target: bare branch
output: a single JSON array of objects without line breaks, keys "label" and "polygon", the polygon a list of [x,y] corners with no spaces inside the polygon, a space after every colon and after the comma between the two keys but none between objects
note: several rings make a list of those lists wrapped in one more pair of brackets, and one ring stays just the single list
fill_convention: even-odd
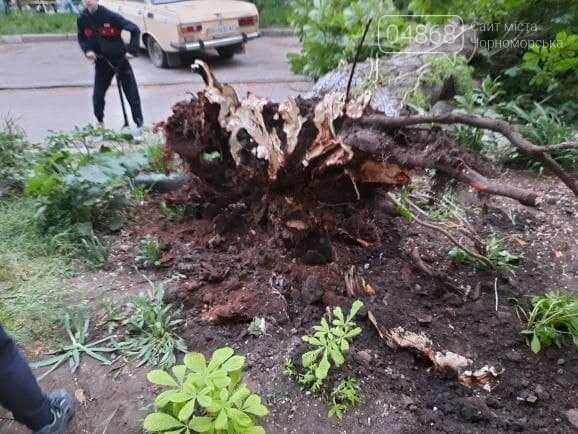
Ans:
[{"label": "bare branch", "polygon": [[386,116],[382,114],[375,114],[362,117],[357,122],[367,126],[372,126],[387,129],[391,129],[405,127],[427,123],[442,124],[461,124],[493,131],[501,134],[509,140],[518,150],[524,154],[534,158],[542,163],[545,167],[549,169],[563,181],[577,197],[578,195],[578,182],[569,174],[548,154],[552,152],[565,149],[574,148],[570,143],[545,147],[535,145],[530,142],[513,129],[511,125],[502,120],[485,118],[463,113],[448,113],[439,115],[418,115],[394,118]]}]

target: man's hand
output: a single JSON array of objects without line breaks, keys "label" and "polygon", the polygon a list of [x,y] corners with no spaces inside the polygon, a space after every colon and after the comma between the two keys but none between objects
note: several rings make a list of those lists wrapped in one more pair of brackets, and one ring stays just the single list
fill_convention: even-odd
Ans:
[{"label": "man's hand", "polygon": [[94,51],[88,51],[85,53],[85,57],[89,60],[94,63],[96,60],[96,55]]},{"label": "man's hand", "polygon": [[125,59],[129,60],[134,58],[134,54],[133,56],[132,54],[128,52],[126,53],[125,54]]}]

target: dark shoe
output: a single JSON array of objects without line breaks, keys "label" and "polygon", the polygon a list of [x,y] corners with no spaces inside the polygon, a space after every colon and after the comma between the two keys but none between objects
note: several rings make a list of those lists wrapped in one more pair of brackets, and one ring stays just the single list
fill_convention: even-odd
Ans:
[{"label": "dark shoe", "polygon": [[54,419],[52,423],[35,432],[35,434],[68,434],[68,424],[73,416],[74,414],[74,403],[70,395],[65,390],[59,389],[49,393],[48,398],[51,404],[51,409]]}]

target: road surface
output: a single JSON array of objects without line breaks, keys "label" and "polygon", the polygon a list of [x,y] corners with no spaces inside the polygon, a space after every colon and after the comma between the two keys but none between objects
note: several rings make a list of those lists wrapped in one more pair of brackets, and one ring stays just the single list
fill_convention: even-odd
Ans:
[{"label": "road surface", "polygon": [[[30,141],[40,141],[51,131],[69,130],[76,126],[83,126],[94,121],[91,102],[93,67],[84,57],[74,40],[54,42],[10,44],[0,45],[0,120],[12,117],[26,132]],[[305,78],[291,73],[286,60],[287,53],[299,51],[298,41],[292,37],[268,37],[249,42],[246,52],[229,61],[224,61],[215,56],[208,56],[204,58],[211,66],[220,81],[234,84],[240,95],[244,95],[247,91],[276,100],[308,90],[311,85]],[[171,112],[173,103],[188,97],[187,92],[199,91],[203,85],[200,77],[184,66],[177,69],[159,69],[153,66],[144,53],[144,55],[131,61],[140,90],[145,124],[150,125],[165,119]],[[114,81],[106,97],[105,125],[110,128],[119,128],[123,122],[118,93]]]}]

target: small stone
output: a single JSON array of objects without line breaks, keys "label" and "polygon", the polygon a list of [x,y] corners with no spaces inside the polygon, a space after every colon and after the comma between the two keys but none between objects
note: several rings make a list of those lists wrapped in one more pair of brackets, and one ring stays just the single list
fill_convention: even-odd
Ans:
[{"label": "small stone", "polygon": [[367,264],[364,264],[364,269],[367,270],[370,268],[370,264],[369,263],[365,263]]},{"label": "small stone", "polygon": [[490,408],[494,409],[498,409],[502,408],[502,404],[500,402],[496,397],[492,396],[488,396],[486,399],[486,405]]},{"label": "small stone", "polygon": [[506,359],[507,359],[514,362],[521,362],[523,359],[521,354],[517,352],[513,351],[510,352],[506,354]]},{"label": "small stone", "polygon": [[506,321],[508,320],[512,317],[512,313],[507,311],[497,311],[496,314],[497,318],[501,320],[502,321]]},{"label": "small stone", "polygon": [[367,351],[363,350],[355,353],[354,354],[354,358],[359,364],[364,365],[368,365],[370,364],[372,360],[372,356]]},{"label": "small stone", "polygon": [[423,325],[431,323],[433,319],[432,315],[427,314],[417,318],[418,323]]},{"label": "small stone", "polygon": [[529,384],[529,380],[527,378],[523,378],[520,380],[520,384],[524,387],[527,387]]},{"label": "small stone", "polygon": [[538,398],[536,395],[530,394],[526,399],[526,401],[532,404],[536,402],[537,402]]},{"label": "small stone", "polygon": [[417,410],[417,406],[413,404],[409,405],[408,409],[411,411],[415,411]]},{"label": "small stone", "polygon": [[574,408],[569,410],[565,412],[565,415],[571,425],[572,425],[576,428],[578,428],[578,408]]},{"label": "small stone", "polygon": [[565,364],[566,362],[566,360],[562,358],[561,358],[557,360],[557,364],[560,366]]},{"label": "small stone", "polygon": [[402,395],[399,400],[402,407],[409,407],[414,404],[414,400],[410,397],[406,395]]},{"label": "small stone", "polygon": [[537,384],[534,389],[534,392],[537,397],[541,400],[546,400],[550,398],[550,397],[549,393],[545,390],[543,386],[539,384]]}]

